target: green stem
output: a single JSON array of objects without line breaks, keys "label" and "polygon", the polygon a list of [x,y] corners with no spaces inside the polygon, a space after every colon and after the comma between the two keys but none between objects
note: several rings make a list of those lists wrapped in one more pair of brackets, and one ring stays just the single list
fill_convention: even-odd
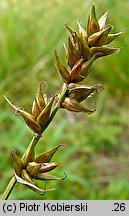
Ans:
[{"label": "green stem", "polygon": [[[54,108],[48,120],[42,128],[41,133],[36,136],[35,134],[33,138],[32,139],[32,140],[29,145],[24,154],[21,160],[24,161],[26,156],[27,155],[31,154],[31,150],[34,149],[34,148],[38,142],[41,137],[42,134],[46,129],[49,125],[53,119],[55,115],[60,107],[61,102],[62,103],[66,96],[67,91],[67,87],[65,85],[65,87],[61,93],[59,99]],[[15,185],[17,181],[16,180],[14,176],[13,176],[10,181],[5,190],[1,198],[1,200],[7,200]]]},{"label": "green stem", "polygon": [[7,186],[1,198],[1,200],[7,200],[13,189],[16,183],[16,180],[14,176],[13,176]]}]

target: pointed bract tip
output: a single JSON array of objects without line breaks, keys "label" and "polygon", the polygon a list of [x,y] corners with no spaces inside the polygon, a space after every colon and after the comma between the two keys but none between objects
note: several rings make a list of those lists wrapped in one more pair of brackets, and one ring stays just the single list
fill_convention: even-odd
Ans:
[{"label": "pointed bract tip", "polygon": [[63,25],[65,25],[66,29],[68,29],[71,34],[74,34],[76,32],[70,28],[68,24],[68,22],[67,22]]},{"label": "pointed bract tip", "polygon": [[102,15],[98,21],[100,28],[100,30],[104,30],[102,29],[106,28],[106,22],[108,14],[108,10],[104,15]]},{"label": "pointed bract tip", "polygon": [[59,144],[57,147],[57,148],[62,147],[64,147],[64,144]]},{"label": "pointed bract tip", "polygon": [[95,8],[95,3],[93,1],[92,6],[92,8]]},{"label": "pointed bract tip", "polygon": [[64,41],[63,44],[63,46],[65,50],[66,52],[67,50],[66,45]]},{"label": "pointed bract tip", "polygon": [[104,16],[108,16],[108,13],[110,12],[106,11],[104,15]]},{"label": "pointed bract tip", "polygon": [[95,11],[95,3],[92,3],[91,10],[91,16],[96,16]]},{"label": "pointed bract tip", "polygon": [[56,58],[58,58],[58,53],[57,49],[54,49],[54,53]]},{"label": "pointed bract tip", "polygon": [[64,25],[67,29],[68,21],[68,19],[64,24]]},{"label": "pointed bract tip", "polygon": [[4,95],[3,96],[10,106],[15,110],[18,115],[19,113],[19,108],[18,108],[10,102],[8,98]]},{"label": "pointed bract tip", "polygon": [[115,54],[119,54],[122,49],[124,48],[122,47],[117,49],[116,48]]},{"label": "pointed bract tip", "polygon": [[64,24],[66,28],[69,28],[68,23],[68,22],[67,20]]},{"label": "pointed bract tip", "polygon": [[13,149],[12,149],[11,153],[12,155],[16,155],[17,153],[15,148]]}]

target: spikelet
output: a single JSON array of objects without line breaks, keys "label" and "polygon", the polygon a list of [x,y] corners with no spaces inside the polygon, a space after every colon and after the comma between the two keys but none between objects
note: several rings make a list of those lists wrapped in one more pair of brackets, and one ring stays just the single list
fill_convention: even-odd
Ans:
[{"label": "spikelet", "polygon": [[[113,54],[118,54],[121,50],[121,48],[114,48],[107,46],[110,43],[124,32],[124,30],[117,33],[111,33],[112,29],[113,29],[113,25],[108,25],[106,24],[108,13],[107,12],[98,19],[96,15],[95,5],[92,3],[91,12],[88,18],[87,25],[87,30],[83,27],[80,21],[77,21],[79,31],[77,32],[74,30],[66,23],[65,25],[71,36],[68,39],[68,44],[64,46],[66,53],[66,60],[68,67],[61,64],[63,68],[64,68],[60,74],[64,82],[68,84],[68,93],[66,98],[61,105],[61,107],[74,112],[82,112],[91,113],[96,110],[90,110],[82,106],[79,102],[80,102],[88,97],[88,93],[91,96],[94,92],[98,93],[98,87],[90,86],[88,90],[84,87],[76,88],[76,94],[75,90],[70,94],[70,85],[74,83],[75,84],[79,83],[85,80],[85,79],[90,72],[93,66],[94,61],[101,57]],[[69,70],[65,68],[70,68]],[[58,58],[59,60],[59,55]],[[59,72],[59,67],[58,70]],[[57,100],[58,102],[58,97]]]},{"label": "spikelet", "polygon": [[[14,175],[17,181],[18,182],[28,187],[32,190],[40,194],[41,195],[43,195],[45,192],[53,190],[53,189],[44,190],[37,186],[37,182],[36,184],[35,180],[62,180],[66,178],[66,175],[62,178],[47,174],[49,172],[55,169],[58,165],[58,164],[54,162],[50,162],[51,159],[61,145],[58,145],[57,147],[47,152],[43,153],[39,156],[36,158],[31,158],[31,161],[28,153],[22,159],[22,160],[19,159],[16,154],[16,150],[12,150],[12,154],[14,163]],[[34,147],[33,150],[34,152]],[[25,162],[26,160],[26,164]]]},{"label": "spikelet", "polygon": [[[70,33],[71,37],[68,38],[68,45],[64,46],[66,53],[66,61],[68,65],[68,67],[72,70],[68,71],[66,65],[63,74],[61,71],[61,76],[66,83],[68,84],[72,82],[76,83],[81,82],[86,78],[90,71],[92,65],[94,61],[98,58],[112,54],[116,54],[120,52],[121,48],[116,48],[108,47],[107,45],[112,42],[112,41],[123,33],[124,33],[124,30],[117,33],[111,33],[113,26],[111,25],[107,25],[106,22],[108,14],[108,12],[107,12],[103,15],[102,15],[100,19],[97,19],[96,13],[95,6],[96,5],[92,4],[91,11],[91,13],[88,18],[87,25],[87,29],[85,29],[82,25],[80,21],[77,21],[79,31],[77,32],[71,28],[68,24],[69,23],[64,24]],[[59,60],[59,55],[58,58]]]},{"label": "spikelet", "polygon": [[47,121],[48,120],[51,113],[51,110],[54,100],[55,97],[53,96],[48,102],[46,94],[43,94],[42,89],[42,82],[43,84],[42,80],[38,85],[37,91],[35,95],[34,101],[33,102],[31,111],[32,113],[27,112],[22,109],[17,107],[8,100],[6,96],[4,96],[4,97],[9,104],[17,114],[18,114],[23,118],[26,123],[30,128],[31,129],[37,134],[41,134],[42,132],[42,127]]}]

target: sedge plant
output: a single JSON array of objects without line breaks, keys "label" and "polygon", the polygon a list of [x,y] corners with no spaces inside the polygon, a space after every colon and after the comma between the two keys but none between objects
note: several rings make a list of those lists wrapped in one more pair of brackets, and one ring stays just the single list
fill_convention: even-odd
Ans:
[{"label": "sedge plant", "polygon": [[113,54],[118,54],[122,48],[114,48],[108,45],[125,31],[121,31],[117,33],[111,33],[113,26],[106,24],[108,13],[107,12],[102,16],[98,19],[97,18],[94,4],[92,4],[91,13],[88,17],[87,25],[85,29],[79,20],[77,23],[78,25],[78,32],[74,30],[66,23],[65,26],[69,32],[70,36],[67,40],[67,44],[64,44],[64,48],[66,53],[66,64],[61,60],[56,49],[54,51],[57,71],[64,82],[61,87],[58,95],[52,94],[51,98],[46,97],[48,96],[43,91],[42,86],[44,82],[40,81],[37,88],[30,113],[16,106],[5,96],[4,97],[14,111],[21,116],[21,117],[33,132],[33,137],[24,154],[21,158],[17,155],[16,149],[13,149],[11,153],[12,153],[14,172],[12,177],[3,194],[1,199],[6,200],[9,196],[17,182],[24,185],[30,189],[42,195],[44,195],[48,191],[54,190],[52,189],[46,189],[46,183],[44,188],[39,187],[36,180],[46,181],[49,180],[62,180],[66,178],[66,174],[62,177],[57,177],[48,173],[59,165],[55,162],[51,162],[52,157],[60,147],[61,145],[57,146],[49,151],[42,154],[35,158],[35,148],[43,133],[47,128],[52,121],[54,117],[58,110],[63,109],[73,112],[81,112],[89,114],[93,113],[97,110],[86,107],[81,103],[85,100],[92,97],[103,89],[103,84],[97,84],[90,86],[87,85],[83,82],[93,68],[93,62],[99,58]]}]

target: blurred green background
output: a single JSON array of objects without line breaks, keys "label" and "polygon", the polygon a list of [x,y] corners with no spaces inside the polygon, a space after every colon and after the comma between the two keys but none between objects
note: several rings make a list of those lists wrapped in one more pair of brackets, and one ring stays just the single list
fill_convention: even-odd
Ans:
[{"label": "blurred green background", "polygon": [[[60,110],[44,135],[42,139],[36,148],[37,154],[47,151],[59,144],[63,144],[65,146],[57,152],[53,159],[61,165],[52,173],[61,177],[65,171],[68,175],[65,181],[56,181],[48,182],[47,187],[50,188],[55,187],[56,191],[48,192],[45,196],[41,197],[34,192],[21,185],[16,186],[9,198],[12,199],[111,199],[129,199],[129,96],[129,44],[128,40],[129,34],[128,30],[129,20],[129,1],[107,0],[109,1],[98,0],[94,0],[95,5],[98,18],[108,10],[109,14],[107,22],[114,25],[114,33],[122,29],[126,29],[126,33],[113,42],[112,46],[124,48],[119,55],[113,55],[97,60],[94,64],[94,70],[85,81],[86,84],[104,83],[105,90],[98,95],[96,105],[97,109],[96,113],[91,116],[76,114]],[[57,48],[63,60],[64,56],[63,43],[69,35],[64,26],[64,22],[68,21],[71,27],[77,29],[76,21],[80,19],[85,27],[87,20],[93,1],[89,0],[42,0],[0,0],[0,126],[0,192],[2,194],[13,172],[12,166],[11,149],[16,148],[21,157],[32,137],[32,133],[29,128],[25,125],[21,118],[16,116],[5,101],[2,94],[4,94],[14,103],[18,106],[23,107],[29,111],[34,97],[36,87],[39,81],[43,80],[47,82],[48,86],[47,94],[55,93],[59,92],[62,81],[59,77],[55,68],[53,49]]]}]

